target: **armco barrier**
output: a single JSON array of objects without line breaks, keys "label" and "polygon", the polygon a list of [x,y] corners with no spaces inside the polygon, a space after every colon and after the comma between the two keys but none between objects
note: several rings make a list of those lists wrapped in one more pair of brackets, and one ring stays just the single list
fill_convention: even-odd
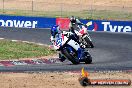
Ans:
[{"label": "armco barrier", "polygon": [[[68,29],[69,19],[67,18],[55,18],[39,17],[34,17],[18,16],[12,16],[0,15],[0,26],[9,27],[15,27],[30,28],[49,28],[54,25],[57,24],[59,24],[61,29]],[[132,21],[114,21],[98,20],[85,20],[81,19],[83,20],[79,20],[83,23],[88,25],[88,30],[95,31],[103,31],[118,32],[132,32]]]},{"label": "armco barrier", "polygon": [[7,27],[15,27],[30,28],[48,28],[54,25],[55,23],[56,25],[56,18],[52,18],[40,17],[33,17],[19,16],[12,16],[0,15],[0,26]]}]

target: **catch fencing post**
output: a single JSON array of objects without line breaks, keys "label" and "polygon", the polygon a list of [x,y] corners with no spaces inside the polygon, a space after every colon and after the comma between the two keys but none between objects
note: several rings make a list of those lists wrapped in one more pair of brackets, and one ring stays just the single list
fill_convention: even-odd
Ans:
[{"label": "catch fencing post", "polygon": [[34,4],[33,6],[34,2],[34,0],[32,0],[32,13],[34,9],[33,8]]},{"label": "catch fencing post", "polygon": [[3,14],[4,12],[4,0],[3,1]]},{"label": "catch fencing post", "polygon": [[94,0],[91,0],[91,5],[90,6],[91,12],[90,10],[91,14],[91,18],[92,18],[93,12],[93,6]]},{"label": "catch fencing post", "polygon": [[61,18],[62,16],[63,4],[61,3],[60,2],[61,6]]}]

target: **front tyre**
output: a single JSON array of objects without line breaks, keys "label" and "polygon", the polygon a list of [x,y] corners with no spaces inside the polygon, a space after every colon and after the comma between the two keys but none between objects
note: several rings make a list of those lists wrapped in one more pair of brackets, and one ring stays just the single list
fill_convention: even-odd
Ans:
[{"label": "front tyre", "polygon": [[92,42],[93,41],[89,41],[91,40],[87,37],[84,38],[84,39],[87,44],[86,46],[89,47],[90,45],[90,48],[94,48],[94,46]]},{"label": "front tyre", "polygon": [[79,64],[79,60],[75,54],[71,54],[69,50],[66,48],[64,50],[63,48],[62,54],[63,52],[64,56],[74,64]]}]

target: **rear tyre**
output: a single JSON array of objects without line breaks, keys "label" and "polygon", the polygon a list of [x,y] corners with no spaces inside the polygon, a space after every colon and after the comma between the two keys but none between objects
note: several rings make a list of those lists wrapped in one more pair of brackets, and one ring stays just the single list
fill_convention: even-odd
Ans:
[{"label": "rear tyre", "polygon": [[66,48],[64,50],[63,48],[62,54],[63,52],[64,56],[74,64],[79,64],[79,60],[74,52],[74,54],[71,54],[69,50]]},{"label": "rear tyre", "polygon": [[88,57],[85,61],[86,64],[91,64],[92,62],[92,57],[90,57],[92,56]]}]

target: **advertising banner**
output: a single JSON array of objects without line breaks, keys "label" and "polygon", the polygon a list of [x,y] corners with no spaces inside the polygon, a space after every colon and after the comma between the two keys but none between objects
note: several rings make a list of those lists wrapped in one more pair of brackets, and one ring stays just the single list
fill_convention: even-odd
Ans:
[{"label": "advertising banner", "polygon": [[132,32],[132,21],[112,21],[98,20],[81,20],[83,23],[88,25],[88,30],[95,31],[103,31],[118,32]]},{"label": "advertising banner", "polygon": [[[85,24],[87,24],[89,32],[90,31],[102,31],[117,32],[132,32],[132,21],[113,21],[99,20],[85,20],[81,19],[80,21]],[[69,26],[68,28],[70,20],[67,18],[56,18],[56,24],[60,26],[60,28],[65,30],[68,29],[69,29]]]},{"label": "advertising banner", "polygon": [[13,27],[28,28],[49,28],[55,24],[56,24],[56,18],[52,18],[40,17],[33,17],[19,16],[12,16],[0,15],[0,26],[3,27]]},{"label": "advertising banner", "polygon": [[69,18],[56,18],[56,24],[59,25],[61,30],[68,30],[69,29],[69,25],[70,21]]},{"label": "advertising banner", "polygon": [[[69,22],[70,22],[69,18],[56,18],[40,17],[35,17],[19,16],[14,16],[0,15],[0,26],[3,27],[14,27],[29,28],[50,28],[54,25],[56,24],[60,26],[61,30],[68,30],[69,28]],[[87,20],[81,19],[80,21],[83,23],[88,25],[88,30],[93,31],[102,31],[117,32],[132,32],[132,21],[115,21],[99,20]]]}]

